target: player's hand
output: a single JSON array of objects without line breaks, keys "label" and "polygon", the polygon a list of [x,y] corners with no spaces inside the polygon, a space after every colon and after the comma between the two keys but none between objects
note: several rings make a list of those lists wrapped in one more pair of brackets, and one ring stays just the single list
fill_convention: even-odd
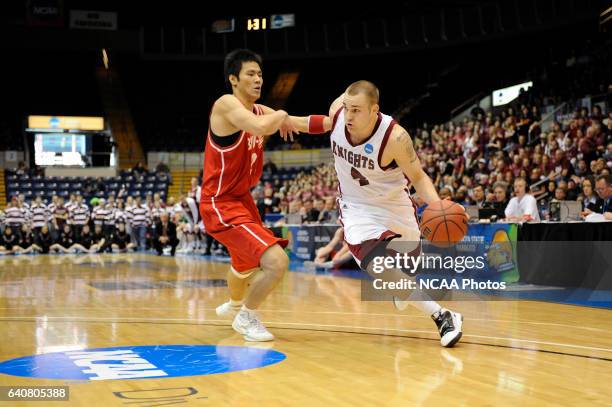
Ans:
[{"label": "player's hand", "polygon": [[280,134],[284,141],[288,141],[288,138],[292,143],[294,140],[294,134],[299,134],[299,132],[296,128],[292,122],[290,117],[288,116],[283,122],[280,127],[279,130]]}]

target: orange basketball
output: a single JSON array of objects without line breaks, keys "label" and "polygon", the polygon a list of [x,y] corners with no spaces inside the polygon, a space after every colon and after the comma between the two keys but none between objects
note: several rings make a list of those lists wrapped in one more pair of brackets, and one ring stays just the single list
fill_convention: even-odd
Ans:
[{"label": "orange basketball", "polygon": [[468,229],[467,219],[465,211],[461,205],[448,200],[442,200],[430,204],[424,211],[421,219],[420,228],[422,235],[436,246],[441,247],[449,247],[462,240],[466,234]]}]

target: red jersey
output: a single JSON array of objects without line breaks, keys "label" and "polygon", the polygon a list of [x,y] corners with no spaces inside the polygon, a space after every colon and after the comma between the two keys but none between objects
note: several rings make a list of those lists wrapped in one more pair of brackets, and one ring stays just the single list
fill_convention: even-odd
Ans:
[{"label": "red jersey", "polygon": [[[263,145],[264,137],[241,131],[238,140],[233,144],[227,147],[221,147],[212,140],[210,125],[206,141],[201,197],[201,201],[215,201],[232,200],[250,194],[250,189],[257,185],[263,171]],[[257,115],[263,115],[263,109],[258,105],[254,105],[253,112]]]}]

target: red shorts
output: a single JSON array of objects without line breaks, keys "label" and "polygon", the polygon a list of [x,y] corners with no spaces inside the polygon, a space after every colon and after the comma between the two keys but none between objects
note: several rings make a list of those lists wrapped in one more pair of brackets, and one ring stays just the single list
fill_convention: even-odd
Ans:
[{"label": "red shorts", "polygon": [[208,234],[221,243],[228,249],[230,255],[232,267],[238,272],[244,272],[259,267],[261,257],[267,249],[277,243],[284,248],[288,245],[288,240],[276,237],[271,231],[263,225],[253,198],[249,194],[241,198],[236,198],[232,200],[208,200],[202,199],[200,203],[200,213]]}]

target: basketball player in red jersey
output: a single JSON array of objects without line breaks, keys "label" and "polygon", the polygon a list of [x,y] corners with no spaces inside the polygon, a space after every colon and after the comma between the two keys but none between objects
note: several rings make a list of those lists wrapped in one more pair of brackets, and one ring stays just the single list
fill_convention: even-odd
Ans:
[{"label": "basketball player in red jersey", "polygon": [[[275,237],[271,231],[263,226],[250,191],[258,183],[263,171],[263,137],[279,131],[284,138],[293,136],[294,129],[290,117],[284,110],[277,111],[255,103],[260,98],[263,81],[260,56],[248,50],[235,50],[226,56],[224,67],[226,80],[233,93],[224,95],[214,103],[210,116],[209,132],[206,140],[203,179],[200,201],[200,211],[207,233],[227,247],[231,258],[231,265],[227,278],[231,300],[216,308],[217,315],[233,317],[232,327],[249,341],[273,341],[273,335],[264,327],[255,311],[280,281],[288,267],[289,261],[283,249],[288,244],[287,240]],[[261,276],[253,280],[245,298],[246,288],[255,272],[261,270]]]},{"label": "basketball player in red jersey", "polygon": [[[407,276],[397,269],[390,269],[381,274],[373,273],[373,259],[387,253],[408,253],[412,256],[419,256],[421,252],[420,239],[421,235],[413,203],[409,193],[407,179],[413,185],[421,198],[429,204],[440,200],[431,180],[422,168],[409,134],[389,116],[379,112],[379,91],[375,85],[367,81],[359,81],[350,85],[345,92],[331,105],[328,116],[310,116],[306,118],[289,117],[295,128],[300,132],[323,133],[331,130],[331,144],[339,186],[340,219],[344,228],[344,237],[354,258],[361,268],[376,278],[388,282],[404,281]],[[463,315],[443,308],[420,290],[394,292],[394,303],[399,310],[411,304],[432,318],[438,327],[443,347],[453,347],[462,336]]]}]

